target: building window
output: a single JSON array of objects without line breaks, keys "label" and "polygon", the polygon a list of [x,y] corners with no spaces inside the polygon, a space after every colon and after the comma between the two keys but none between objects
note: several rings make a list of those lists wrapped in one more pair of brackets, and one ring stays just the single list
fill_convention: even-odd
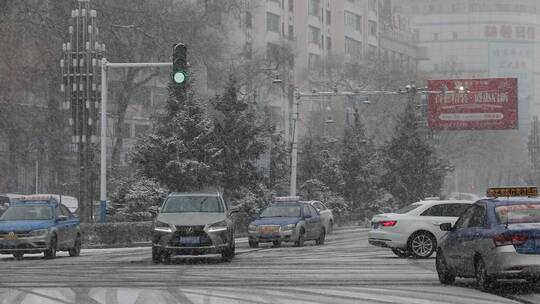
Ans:
[{"label": "building window", "polygon": [[362,30],[362,17],[356,14],[346,11],[344,13],[344,17],[345,27],[350,29],[353,30],[361,32]]},{"label": "building window", "polygon": [[370,35],[375,36],[377,36],[377,25],[375,21],[371,21],[370,19],[369,24],[369,31]]},{"label": "building window", "polygon": [[288,28],[288,36],[289,40],[294,40],[294,29],[293,25],[290,25],[289,23]]},{"label": "building window", "polygon": [[361,42],[356,40],[349,37],[345,37],[345,54],[349,54],[348,55],[360,57],[361,56],[362,46]]},{"label": "building window", "polygon": [[308,0],[308,15],[317,17],[317,18],[321,17],[319,16],[320,0]]},{"label": "building window", "polygon": [[269,31],[279,33],[280,31],[280,17],[281,16],[270,13],[267,12],[267,31]]},{"label": "building window", "polygon": [[275,60],[279,60],[281,51],[281,47],[277,44],[271,43],[267,43],[266,55],[267,55],[266,59],[271,61]]},{"label": "building window", "polygon": [[308,42],[311,43],[315,44],[320,45],[320,29],[312,26],[308,26]]},{"label": "building window", "polygon": [[326,47],[328,51],[330,51],[332,46],[332,44],[331,37],[326,37]]},{"label": "building window", "polygon": [[368,3],[368,7],[369,11],[376,12],[377,12],[377,1],[379,0],[369,0]]},{"label": "building window", "polygon": [[438,39],[439,41],[439,34],[437,33],[433,33],[433,40],[437,41]]},{"label": "building window", "polygon": [[245,14],[245,24],[247,28],[252,28],[252,15],[250,11],[247,11]]},{"label": "building window", "polygon": [[331,24],[331,12],[330,10],[326,10],[326,24],[329,25]]},{"label": "building window", "polygon": [[369,45],[368,48],[368,53],[370,57],[373,57],[377,55],[377,47],[373,45]]},{"label": "building window", "polygon": [[308,68],[311,70],[315,70],[320,68],[320,55],[309,53],[308,58]]},{"label": "building window", "polygon": [[457,40],[458,38],[458,33],[457,32],[453,32],[453,36],[452,34],[454,40]]},{"label": "building window", "polygon": [[252,57],[252,43],[247,41],[244,47],[244,54],[247,59],[251,59]]},{"label": "building window", "polygon": [[288,6],[289,12],[293,12],[294,10],[294,0],[290,0],[288,1],[289,5]]}]

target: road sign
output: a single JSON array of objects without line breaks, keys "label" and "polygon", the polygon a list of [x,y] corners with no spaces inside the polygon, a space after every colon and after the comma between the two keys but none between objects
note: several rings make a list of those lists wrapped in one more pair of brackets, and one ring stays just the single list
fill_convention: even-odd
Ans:
[{"label": "road sign", "polygon": [[[428,125],[431,129],[444,130],[484,130],[517,129],[518,123],[517,78],[491,78],[489,79],[466,79],[428,80],[428,88],[430,92],[441,92],[428,94]],[[457,88],[467,88],[464,90],[457,90]]]}]

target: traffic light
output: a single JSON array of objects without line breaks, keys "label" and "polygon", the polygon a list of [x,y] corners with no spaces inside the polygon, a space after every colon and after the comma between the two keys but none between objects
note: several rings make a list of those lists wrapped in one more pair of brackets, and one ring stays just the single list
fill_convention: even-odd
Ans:
[{"label": "traffic light", "polygon": [[179,43],[173,46],[173,58],[172,79],[174,84],[179,85],[184,84],[187,80],[188,75],[187,74],[187,49],[185,45],[181,43]]}]

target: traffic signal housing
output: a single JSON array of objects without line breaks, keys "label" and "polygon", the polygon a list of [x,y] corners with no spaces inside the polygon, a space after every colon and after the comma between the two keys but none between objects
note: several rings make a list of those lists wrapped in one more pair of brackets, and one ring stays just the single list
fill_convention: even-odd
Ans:
[{"label": "traffic signal housing", "polygon": [[181,43],[173,45],[173,51],[172,80],[175,85],[184,85],[187,80],[188,75],[187,74],[187,49],[185,45]]}]

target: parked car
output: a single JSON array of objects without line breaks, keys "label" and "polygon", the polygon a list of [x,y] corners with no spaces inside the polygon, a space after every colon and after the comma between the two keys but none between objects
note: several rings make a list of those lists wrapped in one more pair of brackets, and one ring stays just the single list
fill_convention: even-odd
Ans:
[{"label": "parked car", "polygon": [[6,193],[8,194],[0,194],[0,215],[2,215],[12,202],[16,202],[22,195],[16,194],[12,194]]},{"label": "parked car", "polygon": [[331,234],[333,232],[334,226],[334,219],[332,210],[326,207],[324,204],[319,201],[306,201],[306,203],[308,203],[314,207],[316,209],[320,216],[323,222],[323,224],[327,233],[327,234]]},{"label": "parked car", "polygon": [[309,203],[299,201],[299,198],[282,197],[277,199],[278,201],[264,210],[262,212],[257,219],[248,225],[248,240],[250,248],[256,248],[262,242],[272,242],[275,246],[279,246],[283,242],[294,242],[296,246],[302,247],[305,241],[314,240],[317,245],[323,245],[325,240],[326,230],[321,217],[315,208]]},{"label": "parked car", "polygon": [[218,193],[211,194],[205,193],[172,193],[165,200],[158,212],[153,225],[152,240],[152,259],[154,263],[170,263],[173,255],[221,254],[223,261],[231,261],[235,254],[234,227],[231,214],[238,211],[229,209],[222,196]]},{"label": "parked car", "polygon": [[68,251],[70,256],[79,256],[81,244],[81,233],[79,225],[79,219],[73,216],[66,206],[57,202],[56,199],[50,196],[23,196],[16,202],[12,203],[6,211],[0,217],[0,254],[12,254],[17,259],[22,259],[25,253],[44,253],[45,258],[56,258],[56,251]]},{"label": "parked car", "polygon": [[485,290],[489,289],[497,278],[514,279],[526,279],[535,284],[540,281],[540,199],[523,197],[488,198],[480,200],[464,213],[454,225],[450,222],[446,222],[440,225],[441,230],[448,232],[438,247],[436,262],[436,267],[441,284],[449,284],[454,282],[456,276],[467,277],[474,277],[480,289]]},{"label": "parked car", "polygon": [[428,258],[434,253],[441,238],[445,233],[440,229],[439,225],[444,222],[449,222],[454,223],[458,218],[473,202],[461,200],[427,200],[414,203],[394,212],[376,215],[372,218],[371,225],[371,229],[368,235],[368,240],[371,245],[389,248],[399,257],[406,257],[411,256],[415,258]]}]

